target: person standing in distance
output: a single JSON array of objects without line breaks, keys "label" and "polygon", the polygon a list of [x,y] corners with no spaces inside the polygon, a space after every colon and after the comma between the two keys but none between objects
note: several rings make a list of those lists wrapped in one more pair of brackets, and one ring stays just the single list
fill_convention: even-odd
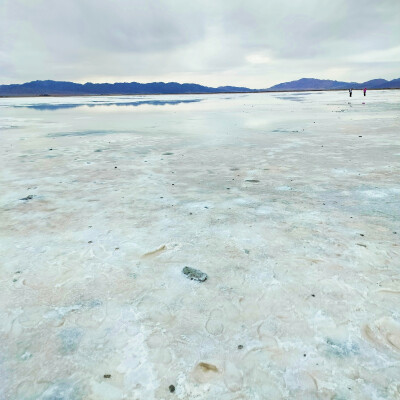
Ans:
[{"label": "person standing in distance", "polygon": [[368,89],[364,88],[363,91],[365,97],[366,95],[366,90]]},{"label": "person standing in distance", "polygon": [[353,88],[349,89],[349,96],[352,97],[352,90],[354,89],[351,89]]}]

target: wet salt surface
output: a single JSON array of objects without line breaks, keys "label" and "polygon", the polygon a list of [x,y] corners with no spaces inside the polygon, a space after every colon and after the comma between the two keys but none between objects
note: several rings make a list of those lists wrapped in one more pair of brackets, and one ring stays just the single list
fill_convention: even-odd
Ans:
[{"label": "wet salt surface", "polygon": [[[398,91],[370,91],[364,99],[357,91],[350,100],[345,92],[194,96],[145,96],[0,99],[1,163],[1,190],[0,398],[9,399],[287,399],[392,399],[400,397],[400,277],[399,265],[400,205],[400,99]],[[209,275],[204,283],[188,279],[181,271],[186,265]]]}]

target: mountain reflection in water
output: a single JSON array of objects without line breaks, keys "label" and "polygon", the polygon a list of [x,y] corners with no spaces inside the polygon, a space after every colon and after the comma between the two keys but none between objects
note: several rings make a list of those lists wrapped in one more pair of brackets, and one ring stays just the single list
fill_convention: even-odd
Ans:
[{"label": "mountain reflection in water", "polygon": [[175,105],[183,103],[194,103],[202,101],[202,99],[189,99],[187,100],[148,100],[125,102],[100,102],[96,103],[64,104],[55,104],[43,103],[39,104],[17,105],[12,106],[15,108],[28,108],[41,111],[52,111],[62,109],[70,109],[82,107],[111,106],[127,106],[138,107],[144,105],[162,106],[167,105]]}]

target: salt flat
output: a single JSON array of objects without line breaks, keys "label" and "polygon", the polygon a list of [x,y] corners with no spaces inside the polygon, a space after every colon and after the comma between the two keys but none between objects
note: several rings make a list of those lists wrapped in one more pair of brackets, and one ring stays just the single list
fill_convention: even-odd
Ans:
[{"label": "salt flat", "polygon": [[[354,92],[352,99],[344,92],[171,96],[145,96],[0,99],[1,220],[0,317],[0,399],[78,400],[157,399],[400,399],[400,91]],[[204,283],[189,280],[181,271],[186,265],[209,274]]]}]

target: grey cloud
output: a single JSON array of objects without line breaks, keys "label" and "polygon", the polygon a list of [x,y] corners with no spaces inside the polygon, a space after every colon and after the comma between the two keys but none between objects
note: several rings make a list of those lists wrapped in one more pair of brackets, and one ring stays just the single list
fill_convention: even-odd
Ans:
[{"label": "grey cloud", "polygon": [[[116,80],[158,81],[162,80],[191,81],[206,84],[236,84],[260,87],[304,76],[348,80],[382,77],[392,79],[398,76],[396,65],[396,49],[400,35],[400,0],[289,0],[217,0],[146,0],[1,0],[0,5],[0,66],[2,83],[20,82],[37,79],[91,80],[95,81]],[[357,57],[386,50],[386,59],[357,61]],[[325,73],[335,73],[335,76],[320,76]]]}]

